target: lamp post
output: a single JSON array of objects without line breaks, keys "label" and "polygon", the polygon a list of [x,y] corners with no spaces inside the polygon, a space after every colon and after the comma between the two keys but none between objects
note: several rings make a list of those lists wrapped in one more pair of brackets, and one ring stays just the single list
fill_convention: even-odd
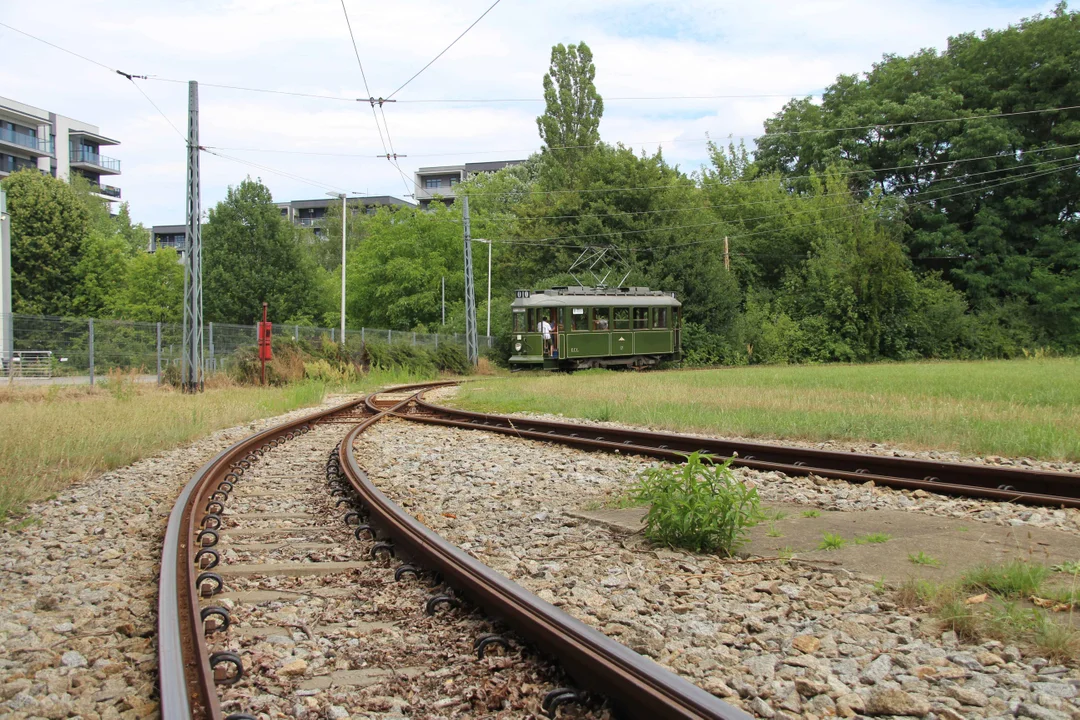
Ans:
[{"label": "lamp post", "polygon": [[345,193],[325,193],[329,196],[334,197],[339,197],[342,201],[342,237],[341,278],[341,308],[340,331],[340,341],[343,347],[345,343],[346,303],[346,233],[347,211],[347,202]]},{"label": "lamp post", "polygon": [[487,306],[486,335],[490,338],[491,322],[491,289],[492,267],[492,252],[493,246],[491,240],[474,239],[473,241],[486,244],[488,247],[488,258],[487,297]]}]

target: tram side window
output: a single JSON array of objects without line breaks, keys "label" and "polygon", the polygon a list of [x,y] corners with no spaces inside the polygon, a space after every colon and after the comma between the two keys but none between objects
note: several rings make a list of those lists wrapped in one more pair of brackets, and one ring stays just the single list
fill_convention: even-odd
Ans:
[{"label": "tram side window", "polygon": [[633,326],[635,330],[643,330],[648,328],[649,320],[649,308],[633,308]]},{"label": "tram side window", "polygon": [[524,310],[513,312],[513,329],[514,333],[522,333],[526,331],[526,312]]},{"label": "tram side window", "polygon": [[526,328],[526,332],[536,332],[536,308],[529,308],[527,311]]},{"label": "tram side window", "polygon": [[587,331],[589,327],[589,317],[587,309],[583,308],[572,308],[571,313],[571,321],[572,325],[571,329],[575,331]]},{"label": "tram side window", "polygon": [[653,327],[656,329],[667,329],[668,325],[668,308],[660,307],[654,310],[655,313]]},{"label": "tram side window", "polygon": [[615,308],[613,313],[615,330],[629,330],[631,325],[630,316],[630,308]]},{"label": "tram side window", "polygon": [[593,308],[593,331],[607,331],[609,328],[609,308]]}]

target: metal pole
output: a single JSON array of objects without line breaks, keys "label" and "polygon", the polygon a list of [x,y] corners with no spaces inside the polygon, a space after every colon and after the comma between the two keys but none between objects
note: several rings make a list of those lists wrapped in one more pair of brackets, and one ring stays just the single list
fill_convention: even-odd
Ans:
[{"label": "metal pole", "polygon": [[89,319],[89,326],[88,351],[89,378],[91,387],[93,386],[95,381],[95,370],[94,347],[94,323],[93,319]]},{"label": "metal pole", "polygon": [[157,371],[157,382],[160,386],[162,382],[162,364],[161,349],[162,345],[161,322],[156,322],[156,349]]},{"label": "metal pole", "polygon": [[198,83],[192,80],[189,84],[189,104],[187,158],[187,222],[186,235],[182,366],[181,385],[185,392],[197,392],[203,390],[203,321],[201,247],[201,218],[198,127]]},{"label": "metal pole", "polygon": [[441,281],[441,288],[442,298],[441,302],[442,316],[442,326],[445,326],[445,311],[446,307],[445,296],[445,276],[442,276]]},{"label": "metal pole", "polygon": [[492,257],[493,243],[489,239],[487,242],[488,250],[487,307],[487,317],[486,334],[489,338],[491,334],[491,292],[492,270]]},{"label": "metal pole", "polygon": [[208,365],[209,369],[216,370],[213,324],[211,321],[209,324],[209,356]]},{"label": "metal pole", "polygon": [[345,341],[346,303],[346,227],[347,209],[346,196],[342,193],[341,198],[343,203],[342,210],[342,244],[341,277],[341,308],[340,341],[343,346]]},{"label": "metal pole", "polygon": [[294,325],[294,341],[298,342],[298,325]]},{"label": "metal pole", "polygon": [[479,356],[477,338],[476,313],[474,291],[472,254],[471,231],[470,226],[468,196],[466,194],[463,198],[464,259],[465,285],[466,342],[466,351],[469,362],[475,366],[478,362]]},{"label": "metal pole", "polygon": [[13,324],[11,282],[11,253],[10,230],[11,219],[7,211],[5,191],[0,187],[0,361],[7,364],[3,366],[8,370],[9,378],[12,377],[13,355]]},{"label": "metal pole", "polygon": [[331,328],[331,340],[332,342],[336,342],[335,335],[336,330],[333,328]]}]

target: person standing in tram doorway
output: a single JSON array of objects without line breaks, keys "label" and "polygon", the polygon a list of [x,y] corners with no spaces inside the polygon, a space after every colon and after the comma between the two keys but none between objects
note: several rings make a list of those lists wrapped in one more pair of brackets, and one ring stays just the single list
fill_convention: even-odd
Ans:
[{"label": "person standing in tram doorway", "polygon": [[537,332],[542,335],[543,343],[543,351],[544,355],[550,355],[551,339],[551,335],[552,327],[549,323],[548,317],[546,315],[537,325]]}]

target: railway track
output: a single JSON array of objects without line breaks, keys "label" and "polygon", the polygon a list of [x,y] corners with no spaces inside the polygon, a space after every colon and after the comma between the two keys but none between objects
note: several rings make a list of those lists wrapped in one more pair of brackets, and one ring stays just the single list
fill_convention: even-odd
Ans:
[{"label": "railway track", "polygon": [[[333,547],[349,542],[340,538],[343,530],[365,543],[362,547],[371,558],[400,561],[394,579],[437,578],[437,590],[427,590],[421,582],[396,587],[397,592],[434,593],[425,602],[429,614],[467,602],[484,610],[500,627],[505,625],[549,654],[572,679],[575,687],[557,687],[546,695],[541,708],[554,718],[562,706],[582,701],[597,708],[597,698],[606,699],[625,717],[715,718],[741,720],[750,716],[556,609],[432,533],[374,487],[356,461],[352,445],[367,428],[416,402],[421,392],[439,384],[431,384],[394,388],[270,429],[232,445],[200,469],[183,490],[171,513],[164,542],[159,589],[159,684],[163,718],[226,718],[237,720],[254,717],[251,695],[229,690],[255,662],[244,658],[245,641],[238,639],[234,618],[244,613],[243,593],[232,592],[234,603],[222,599],[235,586],[260,596],[250,578],[319,575],[325,585],[331,572],[343,591],[352,583],[386,587],[386,579],[364,577],[358,563],[336,562]],[[276,489],[294,481],[291,476],[273,474],[287,446],[310,460],[335,447],[325,473],[332,487],[321,500],[325,513],[249,513],[245,493],[263,497],[271,507]],[[314,562],[243,566],[249,554],[320,554]],[[319,597],[330,613],[330,596],[298,581],[276,583],[275,598],[291,595]],[[510,645],[507,637],[485,633],[477,636],[474,648],[481,658],[488,648]],[[254,544],[231,544],[230,534],[277,541]],[[335,627],[302,627],[309,638]],[[287,527],[262,527],[274,518],[285,519]],[[265,695],[274,686],[264,679],[257,684]],[[323,673],[323,682],[334,685],[336,673]],[[234,524],[246,521],[257,526],[238,530]],[[279,673],[293,672],[298,665],[277,668]],[[415,652],[431,654],[430,647]]]},{"label": "railway track", "polygon": [[[286,476],[257,476],[283,446],[294,445],[321,459],[331,456],[324,470],[334,498],[324,501],[323,525],[285,527],[288,542],[263,543],[261,550],[329,547],[359,541],[369,558],[398,563],[394,579],[436,578],[438,589],[430,591],[426,604],[429,614],[468,602],[554,658],[576,686],[556,688],[544,698],[543,709],[553,716],[562,705],[597,697],[607,698],[622,717],[747,719],[747,715],[553,607],[432,532],[377,489],[357,461],[354,445],[363,432],[385,417],[397,417],[416,422],[478,430],[596,450],[644,455],[676,461],[695,451],[751,468],[795,475],[814,475],[899,488],[1053,506],[1080,507],[1075,476],[1070,474],[865,455],[518,418],[461,411],[424,401],[423,393],[445,382],[392,388],[259,433],[229,447],[199,470],[182,492],[170,516],[164,546],[159,588],[159,679],[163,718],[222,718],[222,692],[241,677],[245,663],[237,643],[227,643],[232,613],[215,598],[246,575],[244,570],[220,566],[219,540],[237,530],[227,525],[246,514],[225,512],[250,486],[269,496]],[[358,563],[320,561],[317,573],[356,571]],[[482,634],[475,645],[481,657],[488,646],[509,646],[506,637]],[[334,542],[305,544],[309,530]],[[226,716],[234,720],[253,717],[242,711]],[[317,519],[316,514],[293,518],[301,523]]]},{"label": "railway track", "polygon": [[1056,507],[1080,508],[1080,476],[1068,473],[924,460],[791,447],[761,443],[705,438],[685,435],[530,419],[472,412],[441,406],[424,400],[422,396],[416,402],[394,414],[408,420],[451,427],[486,431],[594,450],[644,455],[680,463],[688,453],[700,452],[717,459],[733,458],[733,465],[764,471],[776,471],[791,475],[813,475],[859,483],[873,482],[877,485],[900,489],[922,490],[943,494]]}]

